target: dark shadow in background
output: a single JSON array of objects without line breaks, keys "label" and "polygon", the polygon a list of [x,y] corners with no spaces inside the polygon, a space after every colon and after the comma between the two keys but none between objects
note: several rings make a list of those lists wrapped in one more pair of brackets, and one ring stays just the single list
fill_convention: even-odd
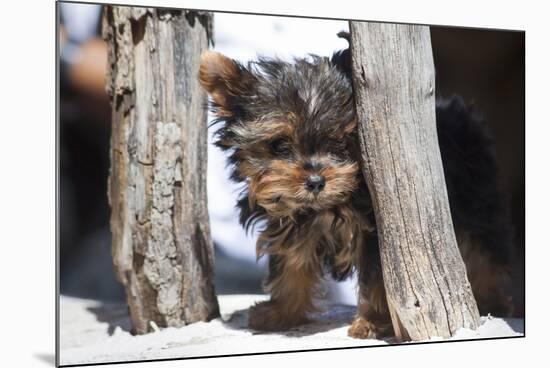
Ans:
[{"label": "dark shadow in background", "polygon": [[[61,64],[60,108],[60,290],[62,294],[107,301],[124,301],[124,290],[115,280],[110,250],[109,209],[107,198],[107,182],[109,166],[110,109],[106,100],[91,97],[73,89],[64,77],[68,73]],[[462,95],[466,101],[475,101],[475,109],[485,116],[495,136],[502,191],[506,195],[515,229],[516,262],[514,266],[514,297],[518,317],[524,314],[524,281],[525,217],[524,194],[525,189],[524,158],[524,80],[525,60],[524,33],[475,30],[455,28],[433,27],[431,32],[436,70],[436,90],[439,96]],[[216,249],[216,289],[219,294],[240,293],[260,293],[260,273],[243,261],[236,260]]]},{"label": "dark shadow in background", "polygon": [[515,233],[514,243],[515,251],[513,269],[513,297],[517,316],[524,316],[525,206],[525,32],[507,32],[438,27],[432,27],[431,31],[434,60],[436,68],[436,90],[438,95],[448,97],[453,94],[463,95],[466,101],[474,102],[474,109],[485,117],[495,139],[500,188],[507,201]]}]

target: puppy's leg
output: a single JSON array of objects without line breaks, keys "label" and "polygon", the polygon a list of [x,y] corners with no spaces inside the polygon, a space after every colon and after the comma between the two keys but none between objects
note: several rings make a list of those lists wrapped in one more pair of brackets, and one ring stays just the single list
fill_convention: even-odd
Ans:
[{"label": "puppy's leg", "polygon": [[348,330],[348,334],[350,337],[366,339],[367,338],[382,338],[393,334],[393,330],[390,316],[386,300],[384,286],[381,278],[373,285],[365,286],[360,283],[359,288],[359,292],[358,313]]},{"label": "puppy's leg", "polygon": [[469,280],[481,315],[491,314],[495,316],[508,317],[513,314],[513,305],[511,296],[505,291],[511,282],[509,266],[491,259],[491,253],[486,248],[483,243],[483,239],[464,232],[457,232],[457,240],[460,251],[466,266]]},{"label": "puppy's leg", "polygon": [[270,255],[270,271],[266,286],[267,291],[271,293],[271,299],[251,307],[249,313],[249,326],[254,329],[266,331],[281,331],[308,322],[307,314],[315,309],[312,302],[316,284],[319,278],[317,269],[307,266],[290,256]]},{"label": "puppy's leg", "polygon": [[393,334],[393,329],[389,312],[383,280],[378,248],[377,237],[372,235],[367,237],[367,241],[359,251],[357,258],[357,264],[359,288],[358,307],[357,315],[352,324],[348,330],[348,335],[355,338],[381,338]]}]

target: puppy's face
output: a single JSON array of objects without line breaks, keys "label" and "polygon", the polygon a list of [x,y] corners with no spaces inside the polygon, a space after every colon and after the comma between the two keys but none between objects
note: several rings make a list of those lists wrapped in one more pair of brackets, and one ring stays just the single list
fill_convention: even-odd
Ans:
[{"label": "puppy's face", "polygon": [[307,60],[301,59],[291,64],[276,60],[261,60],[244,66],[218,53],[208,52],[202,55],[200,71],[200,82],[212,98],[212,109],[223,126],[217,132],[217,146],[231,151],[230,160],[234,165],[233,179],[247,182],[250,206],[260,205],[273,217],[291,217],[297,212],[309,210],[319,211],[335,207],[349,200],[351,194],[358,185],[359,166],[355,160],[356,140],[355,132],[356,124],[351,85],[343,74],[326,58],[314,57]]}]

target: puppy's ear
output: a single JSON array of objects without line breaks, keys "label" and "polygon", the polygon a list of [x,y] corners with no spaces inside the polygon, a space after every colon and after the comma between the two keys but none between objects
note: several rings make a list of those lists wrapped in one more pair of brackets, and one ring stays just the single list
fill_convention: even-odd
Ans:
[{"label": "puppy's ear", "polygon": [[214,103],[218,109],[218,114],[226,115],[231,113],[236,98],[242,96],[251,94],[251,90],[254,77],[244,66],[218,52],[206,51],[201,56],[201,61],[199,75],[199,79],[202,86],[210,95]]},{"label": "puppy's ear", "polygon": [[349,45],[350,43],[350,33],[342,31],[337,34],[337,37],[345,39],[348,43],[348,48],[334,53],[331,59],[332,64],[336,66],[338,70],[345,74],[349,78],[351,78],[351,58]]}]

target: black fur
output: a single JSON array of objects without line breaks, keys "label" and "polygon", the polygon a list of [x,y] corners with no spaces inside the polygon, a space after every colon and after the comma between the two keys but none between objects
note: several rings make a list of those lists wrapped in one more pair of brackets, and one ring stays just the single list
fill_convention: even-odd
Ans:
[{"label": "black fur", "polygon": [[[231,95],[227,105],[222,108],[230,112],[217,119],[224,124],[217,130],[218,146],[231,152],[228,161],[233,168],[232,179],[240,183],[247,179],[240,171],[239,145],[249,138],[236,135],[234,127],[239,125],[245,130],[248,122],[264,119],[285,119],[289,111],[295,113],[300,119],[300,150],[308,154],[320,152],[333,154],[341,159],[355,159],[359,157],[357,136],[355,132],[348,134],[343,138],[336,138],[355,117],[349,50],[344,50],[334,54],[331,59],[312,55],[306,59],[296,59],[294,64],[275,59],[264,59],[239,66],[240,79],[247,85],[241,86],[242,95]],[[456,233],[467,233],[476,238],[476,246],[496,264],[507,266],[510,261],[512,230],[498,186],[496,164],[493,141],[486,125],[460,97],[456,96],[447,99],[436,99],[436,115],[438,136],[453,223]],[[360,277],[360,282],[367,285],[374,279],[380,278],[380,262],[375,231],[366,237],[364,256],[368,265]],[[269,220],[266,210],[257,204],[251,209],[246,188],[237,204],[240,211],[240,221],[247,230],[258,221]],[[351,201],[355,209],[364,214],[374,223],[374,217],[367,188],[361,176],[361,182]],[[335,279],[343,279],[349,275],[349,269],[340,270],[334,269],[334,260],[327,256],[323,261]],[[271,143],[274,155],[282,156],[286,154],[277,140]],[[314,213],[308,210],[296,219],[298,229],[302,220],[306,223]],[[274,276],[277,260],[272,258],[270,277]],[[213,106],[214,112],[219,112],[221,106]]]},{"label": "black fur", "polygon": [[512,228],[507,215],[502,196],[499,191],[497,180],[497,172],[494,143],[487,126],[481,118],[474,113],[471,106],[466,106],[462,98],[455,96],[448,100],[438,100],[436,106],[436,116],[439,142],[453,223],[456,231],[464,230],[481,239],[481,242],[491,256],[493,261],[505,266],[510,262],[512,234]]}]

